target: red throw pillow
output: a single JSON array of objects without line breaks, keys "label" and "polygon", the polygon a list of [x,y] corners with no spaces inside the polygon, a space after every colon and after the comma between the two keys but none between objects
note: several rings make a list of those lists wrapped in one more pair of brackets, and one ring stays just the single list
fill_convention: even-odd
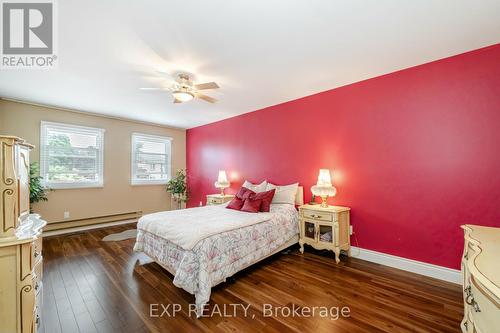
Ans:
[{"label": "red throw pillow", "polygon": [[243,208],[242,206],[241,211],[249,212],[253,213],[257,213],[259,212],[262,201],[262,199],[255,199],[254,200],[253,195],[252,195],[247,198],[244,201]]},{"label": "red throw pillow", "polygon": [[250,196],[250,195],[255,194],[255,192],[245,187],[241,187],[237,194],[234,196],[237,198],[244,200]]},{"label": "red throw pillow", "polygon": [[273,190],[262,192],[260,192],[253,195],[252,196],[253,199],[258,199],[262,200],[261,206],[260,207],[260,211],[263,212],[269,212],[270,210],[270,205],[275,194],[276,189],[271,189]]},{"label": "red throw pillow", "polygon": [[226,208],[230,209],[239,210],[243,207],[244,201],[244,200],[237,197],[235,197],[230,201],[226,207]]}]

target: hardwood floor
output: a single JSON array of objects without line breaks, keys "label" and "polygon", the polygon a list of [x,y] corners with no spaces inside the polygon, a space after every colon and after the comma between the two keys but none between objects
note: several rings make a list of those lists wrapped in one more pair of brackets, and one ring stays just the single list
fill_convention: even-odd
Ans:
[{"label": "hardwood floor", "polygon": [[[208,313],[226,307],[226,314],[234,315],[232,304],[250,305],[246,318],[242,306],[236,307],[236,316],[223,318],[216,312],[214,316],[197,319],[190,315],[189,304],[194,302],[194,297],[173,285],[171,276],[146,256],[132,251],[134,240],[114,242],[101,242],[104,236],[133,227],[129,225],[113,227],[75,234],[57,236],[44,239],[44,291],[43,322],[45,333],[98,332],[344,332],[458,332],[463,310],[460,286],[352,258],[343,257],[340,265],[336,265],[330,254],[315,252],[309,247],[302,256],[295,247],[287,254],[278,254],[238,274],[235,280],[213,288]],[[349,317],[335,318],[335,309],[327,316],[321,316],[317,309],[314,317],[287,317],[287,309],[282,309],[275,318],[263,311],[264,304],[289,308],[300,307],[349,307]],[[167,305],[178,303],[183,309],[173,317],[172,305],[162,317],[150,317],[150,304],[160,304]],[[164,309],[158,305],[158,312],[152,311],[159,316]]]}]

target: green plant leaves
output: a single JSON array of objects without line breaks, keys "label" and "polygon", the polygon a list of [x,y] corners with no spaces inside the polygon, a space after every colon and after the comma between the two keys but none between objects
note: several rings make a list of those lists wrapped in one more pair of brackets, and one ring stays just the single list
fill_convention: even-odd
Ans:
[{"label": "green plant leaves", "polygon": [[188,202],[189,193],[187,185],[187,169],[180,169],[176,171],[176,176],[171,179],[166,185],[166,192],[171,193],[174,198],[182,202]]},{"label": "green plant leaves", "polygon": [[42,201],[48,201],[47,193],[50,189],[43,187],[41,182],[42,178],[39,174],[39,167],[38,163],[34,162],[30,164],[30,187],[29,185],[30,191],[30,203],[34,203]]}]

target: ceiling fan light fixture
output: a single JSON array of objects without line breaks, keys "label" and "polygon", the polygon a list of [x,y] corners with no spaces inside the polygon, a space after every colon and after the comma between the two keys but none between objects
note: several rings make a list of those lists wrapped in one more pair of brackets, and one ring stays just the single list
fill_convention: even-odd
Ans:
[{"label": "ceiling fan light fixture", "polygon": [[186,102],[191,100],[194,98],[194,94],[191,93],[186,91],[174,91],[173,93],[172,91],[173,97],[177,100],[178,100],[181,102]]}]

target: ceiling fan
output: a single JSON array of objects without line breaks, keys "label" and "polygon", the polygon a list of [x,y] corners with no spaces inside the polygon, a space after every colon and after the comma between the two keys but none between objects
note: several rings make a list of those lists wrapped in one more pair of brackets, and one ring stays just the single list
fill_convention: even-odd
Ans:
[{"label": "ceiling fan", "polygon": [[[217,102],[217,99],[206,95],[199,92],[200,90],[217,89],[220,87],[214,82],[210,82],[198,84],[194,84],[190,76],[184,73],[179,73],[176,77],[174,81],[170,87],[163,88],[157,87],[143,87],[139,90],[153,91],[158,90],[164,90],[171,91],[174,98],[173,103],[181,103],[189,101],[195,98],[198,98],[210,103],[214,103]],[[170,76],[167,72],[159,71],[157,72],[164,75]]]}]

